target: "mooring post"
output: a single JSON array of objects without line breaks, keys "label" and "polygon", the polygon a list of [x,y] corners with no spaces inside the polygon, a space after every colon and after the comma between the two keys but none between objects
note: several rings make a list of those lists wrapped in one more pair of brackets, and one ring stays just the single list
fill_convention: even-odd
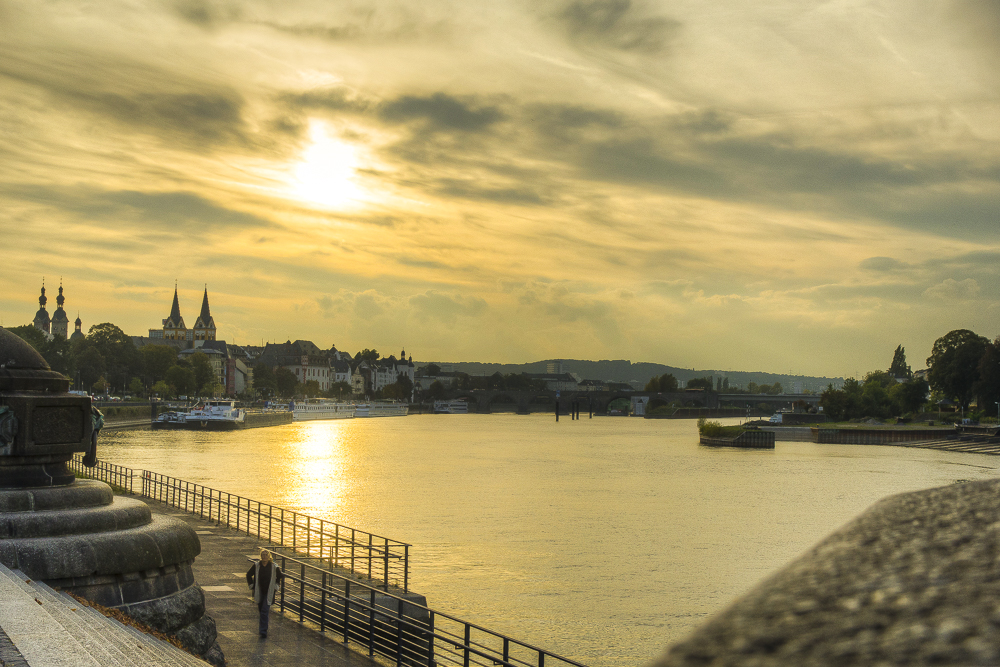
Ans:
[{"label": "mooring post", "polygon": [[557,423],[559,420],[559,405],[558,398],[555,402],[555,419]]}]

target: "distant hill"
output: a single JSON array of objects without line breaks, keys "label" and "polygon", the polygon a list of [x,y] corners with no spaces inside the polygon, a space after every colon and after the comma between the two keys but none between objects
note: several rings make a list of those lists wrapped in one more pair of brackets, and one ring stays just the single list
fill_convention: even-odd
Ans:
[{"label": "distant hill", "polygon": [[504,374],[515,373],[545,373],[550,363],[561,362],[563,372],[575,373],[583,379],[588,379],[629,383],[641,390],[652,377],[670,373],[683,383],[691,379],[712,376],[714,381],[728,377],[730,386],[745,387],[751,382],[758,384],[772,384],[779,381],[785,391],[791,391],[794,385],[800,384],[803,391],[821,391],[831,384],[837,387],[843,384],[843,378],[834,378],[771,373],[754,371],[730,371],[685,369],[649,362],[632,362],[628,360],[602,360],[598,361],[563,359],[552,359],[522,364],[496,364],[477,362],[414,362],[418,369],[430,363],[436,363],[444,369],[475,375],[491,375],[497,372]]}]

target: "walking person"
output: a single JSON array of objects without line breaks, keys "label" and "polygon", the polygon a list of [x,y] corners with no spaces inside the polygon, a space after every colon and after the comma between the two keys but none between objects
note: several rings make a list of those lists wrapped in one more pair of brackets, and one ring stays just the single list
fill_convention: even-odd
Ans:
[{"label": "walking person", "polygon": [[254,602],[257,604],[259,612],[259,632],[261,638],[266,638],[268,629],[269,615],[270,606],[274,601],[275,592],[281,583],[282,573],[279,567],[273,562],[270,552],[264,548],[260,550],[260,559],[251,566],[246,575],[248,585],[253,593]]}]

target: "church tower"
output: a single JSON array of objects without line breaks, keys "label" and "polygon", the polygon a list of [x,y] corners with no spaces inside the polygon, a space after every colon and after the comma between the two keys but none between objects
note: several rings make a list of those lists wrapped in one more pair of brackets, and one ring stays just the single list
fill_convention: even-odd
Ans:
[{"label": "church tower", "polygon": [[47,302],[47,298],[45,295],[44,278],[40,296],[38,300],[40,307],[35,316],[33,322],[34,326],[46,334],[50,336],[50,329],[51,321],[45,307]]},{"label": "church tower", "polygon": [[216,340],[216,326],[210,312],[207,290],[207,285],[206,285],[200,314],[195,323],[193,332],[194,336],[195,346],[200,347],[199,341],[212,341]]},{"label": "church tower", "polygon": [[68,317],[63,307],[65,300],[63,293],[63,286],[60,284],[58,295],[56,299],[57,304],[57,308],[52,317],[51,324],[51,333],[54,338],[58,338],[65,341],[68,337],[68,330],[69,322]]},{"label": "church tower", "polygon": [[85,338],[85,334],[83,334],[82,329],[82,321],[78,314],[78,316],[75,321],[75,328],[74,333],[70,336],[70,340],[73,341]]},{"label": "church tower", "polygon": [[177,287],[175,283],[175,291],[171,311],[169,317],[163,320],[163,338],[169,340],[186,340],[188,339],[186,326],[180,313]]}]

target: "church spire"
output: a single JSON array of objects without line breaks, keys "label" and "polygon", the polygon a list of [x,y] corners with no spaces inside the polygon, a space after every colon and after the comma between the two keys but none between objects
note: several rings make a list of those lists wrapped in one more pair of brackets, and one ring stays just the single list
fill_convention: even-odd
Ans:
[{"label": "church spire", "polygon": [[180,314],[178,294],[178,289],[175,281],[175,290],[173,298],[172,306],[169,318],[175,325],[178,325],[182,319]]},{"label": "church spire", "polygon": [[201,311],[194,326],[194,341],[216,340],[216,327],[210,311],[206,284],[203,297],[203,301]]},{"label": "church spire", "polygon": [[200,315],[200,319],[204,325],[211,319],[207,290],[207,285],[206,283]]}]

